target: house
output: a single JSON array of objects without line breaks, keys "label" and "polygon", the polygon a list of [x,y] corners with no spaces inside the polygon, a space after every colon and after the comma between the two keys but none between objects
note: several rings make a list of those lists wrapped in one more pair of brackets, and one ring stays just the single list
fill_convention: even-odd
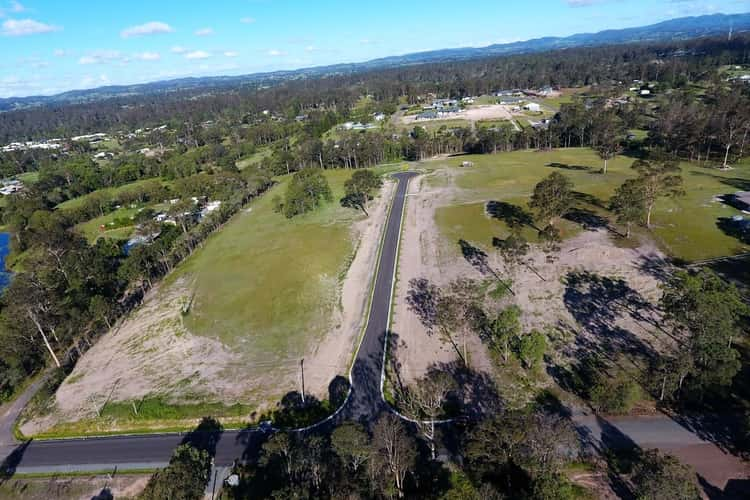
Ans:
[{"label": "house", "polygon": [[539,112],[541,111],[541,107],[538,103],[530,102],[525,105],[524,104],[524,109],[533,112]]},{"label": "house", "polygon": [[202,218],[218,209],[221,206],[222,202],[220,201],[212,201],[207,203],[205,207],[200,211],[200,217]]},{"label": "house", "polygon": [[2,180],[2,188],[0,188],[0,194],[7,196],[8,195],[13,194],[22,190],[23,189],[23,185],[20,181],[16,180]]},{"label": "house", "polygon": [[463,161],[461,165],[463,167],[473,167],[474,165],[474,163],[470,161]]},{"label": "house", "polygon": [[525,99],[521,97],[501,97],[503,98],[499,99],[499,104],[506,105],[512,105],[519,104],[525,101]]},{"label": "house", "polygon": [[462,103],[467,104],[473,104],[475,103],[475,99],[472,97],[463,97],[461,100]]},{"label": "house", "polygon": [[97,160],[105,160],[110,159],[114,157],[113,153],[109,152],[102,151],[94,155],[93,158]]},{"label": "house", "polygon": [[639,92],[640,95],[643,96],[648,96],[651,94],[651,90],[649,89],[641,89]]},{"label": "house", "polygon": [[385,118],[385,114],[383,113],[375,113],[373,116],[374,120],[377,121],[383,121]]}]

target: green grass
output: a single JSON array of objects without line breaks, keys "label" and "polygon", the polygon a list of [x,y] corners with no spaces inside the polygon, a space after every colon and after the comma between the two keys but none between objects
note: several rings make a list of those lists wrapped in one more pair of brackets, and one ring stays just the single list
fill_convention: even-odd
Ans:
[{"label": "green grass", "polygon": [[17,175],[16,174],[16,178],[21,181],[25,184],[32,184],[38,181],[39,176],[39,172],[25,172]]},{"label": "green grass", "polygon": [[449,129],[465,127],[471,127],[471,122],[467,120],[459,118],[453,119],[420,120],[407,124],[401,124],[401,129],[412,130],[414,127],[419,126],[428,131],[436,131],[442,127]]},{"label": "green grass", "polygon": [[[452,205],[438,209],[436,220],[443,234],[451,241],[463,238],[487,247],[494,236],[501,237],[508,233],[505,224],[484,215],[484,206],[487,201],[494,200],[517,204],[524,207],[536,183],[554,171],[561,172],[573,181],[574,189],[592,196],[605,207],[616,186],[635,174],[630,167],[634,159],[620,156],[609,162],[608,173],[604,175],[597,173],[603,163],[590,149],[573,148],[545,152],[525,151],[459,158],[442,162],[446,166],[455,167],[468,158],[476,165],[469,169],[461,169],[462,173],[455,182],[460,189]],[[686,195],[676,199],[661,200],[657,203],[652,219],[654,226],[651,232],[658,244],[672,256],[691,261],[728,255],[750,250],[747,245],[743,245],[734,237],[724,234],[716,225],[718,217],[729,217],[740,212],[712,200],[714,196],[746,189],[750,181],[750,163],[746,162],[727,172],[702,167],[688,163],[682,164]],[[572,223],[562,222],[563,236],[570,236],[578,230]],[[582,206],[602,215],[611,216],[605,209],[587,203]],[[553,162],[570,166],[589,167],[575,170],[545,166]],[[436,177],[429,182],[439,182]]]},{"label": "green grass", "polygon": [[260,147],[254,153],[239,160],[236,163],[237,168],[241,170],[251,165],[258,163],[271,156],[273,150],[269,147]]},{"label": "green grass", "polygon": [[[154,179],[143,179],[114,188],[103,188],[88,194],[74,198],[58,204],[56,208],[63,210],[68,209],[73,209],[78,208],[83,205],[90,196],[95,193],[102,193],[112,199],[121,193],[150,182]],[[171,183],[168,181],[163,181],[166,186]]]},{"label": "green grass", "polygon": [[129,219],[138,213],[138,208],[124,207],[104,215],[76,225],[76,230],[82,234],[88,241],[94,243],[99,237],[116,238],[128,238],[135,228],[133,224],[125,226],[113,227],[109,225],[117,219]]},{"label": "green grass", "polygon": [[[267,370],[269,363],[297,358],[333,328],[332,319],[335,308],[339,307],[339,288],[355,249],[351,233],[351,224],[362,217],[360,212],[340,206],[339,200],[343,195],[343,183],[352,173],[340,170],[326,172],[333,194],[333,201],[308,214],[289,219],[273,211],[273,198],[284,193],[289,178],[280,178],[280,183],[234,218],[219,232],[212,237],[167,279],[168,283],[185,277],[195,292],[195,299],[189,314],[184,318],[186,327],[193,333],[217,339],[242,353],[249,362],[262,363],[258,370]],[[377,170],[386,171],[397,169],[398,164]]]},{"label": "green grass", "polygon": [[160,432],[186,432],[194,429],[201,418],[211,416],[219,419],[226,428],[240,428],[254,421],[256,407],[241,404],[227,405],[215,403],[173,404],[159,397],[152,397],[137,401],[110,402],[102,409],[100,417],[60,423],[44,432],[34,435],[34,439],[39,440],[91,436],[141,434]]}]

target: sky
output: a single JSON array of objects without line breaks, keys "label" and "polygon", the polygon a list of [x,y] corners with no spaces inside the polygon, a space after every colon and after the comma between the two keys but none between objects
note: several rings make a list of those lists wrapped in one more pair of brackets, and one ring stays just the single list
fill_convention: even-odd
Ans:
[{"label": "sky", "polygon": [[106,1],[60,0],[0,0],[0,97],[55,94],[66,90],[92,88],[106,85],[142,83],[188,76],[233,75],[369,60],[375,58],[443,48],[481,46],[547,36],[558,36],[651,24],[671,18],[702,14],[750,12],[750,0],[540,0],[519,2],[514,0],[475,0],[467,3],[443,0],[380,0],[365,2],[358,0],[135,0]]}]

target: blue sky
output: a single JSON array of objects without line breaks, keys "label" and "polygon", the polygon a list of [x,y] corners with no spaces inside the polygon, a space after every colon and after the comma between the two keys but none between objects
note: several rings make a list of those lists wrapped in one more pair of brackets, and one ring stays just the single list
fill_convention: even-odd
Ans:
[{"label": "blue sky", "polygon": [[670,18],[719,12],[733,13],[750,11],[750,0],[540,0],[534,1],[494,0],[463,2],[440,0],[381,0],[366,2],[355,0],[238,0],[234,1],[172,0],[91,1],[61,0],[0,0],[0,97],[51,94],[67,90],[114,84],[138,83],[187,76],[238,74],[347,62],[365,61],[372,58],[440,48],[487,45],[551,35],[556,36],[649,24]]}]

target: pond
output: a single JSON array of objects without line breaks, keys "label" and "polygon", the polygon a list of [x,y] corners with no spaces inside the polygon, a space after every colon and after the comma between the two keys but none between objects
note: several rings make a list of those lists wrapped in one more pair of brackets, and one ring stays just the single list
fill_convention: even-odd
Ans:
[{"label": "pond", "polygon": [[10,282],[13,273],[8,272],[5,267],[5,260],[10,250],[10,234],[0,232],[0,291],[4,290]]}]

